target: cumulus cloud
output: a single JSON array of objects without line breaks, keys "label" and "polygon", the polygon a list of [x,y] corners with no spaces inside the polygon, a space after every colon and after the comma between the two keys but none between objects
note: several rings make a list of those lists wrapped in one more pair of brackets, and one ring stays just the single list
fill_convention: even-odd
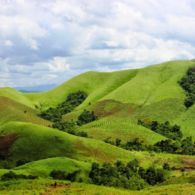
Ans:
[{"label": "cumulus cloud", "polygon": [[195,29],[195,3],[191,0],[171,1],[141,0],[137,1],[131,0],[56,0],[35,1],[25,0],[15,0],[3,1],[0,1],[0,86],[8,86],[17,87],[60,83],[79,73],[90,70],[107,71],[130,68],[141,67],[155,63],[169,60],[194,58],[195,50],[195,43],[194,39]]}]

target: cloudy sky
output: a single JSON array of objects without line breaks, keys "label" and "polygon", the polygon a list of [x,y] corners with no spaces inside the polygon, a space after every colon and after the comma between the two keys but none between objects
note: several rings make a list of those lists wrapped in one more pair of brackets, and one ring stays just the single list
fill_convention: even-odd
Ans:
[{"label": "cloudy sky", "polygon": [[0,0],[0,87],[8,86],[13,87],[29,87],[43,85],[56,85],[80,73],[91,70],[108,71],[146,66],[147,65],[169,60],[180,59],[190,59],[195,58],[195,1],[191,0],[94,0]]}]

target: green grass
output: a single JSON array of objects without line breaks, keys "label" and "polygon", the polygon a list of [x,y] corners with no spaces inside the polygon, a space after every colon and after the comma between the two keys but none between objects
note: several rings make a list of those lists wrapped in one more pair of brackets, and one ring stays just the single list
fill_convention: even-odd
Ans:
[{"label": "green grass", "polygon": [[26,97],[25,96],[23,93],[11,88],[7,88],[9,87],[5,88],[0,88],[0,96],[6,97],[11,99],[15,101],[25,105],[33,108],[34,106],[32,102],[33,101],[31,101]]},{"label": "green grass", "polygon": [[35,161],[31,162],[21,166],[14,168],[13,171],[18,171],[21,173],[29,174],[34,175],[45,178],[48,178],[52,170],[61,170],[66,172],[67,173],[72,173],[72,172],[80,170],[79,174],[83,179],[84,181],[88,181],[87,176],[91,166],[91,164],[86,162],[76,160],[65,157],[53,157],[55,158],[51,158]]},{"label": "green grass", "polygon": [[[13,169],[16,173],[36,174],[42,177],[48,177],[50,171],[56,168],[63,169],[67,171],[82,170],[81,174],[84,179],[89,170],[91,163],[95,161],[102,162],[113,162],[120,160],[127,162],[135,158],[140,161],[141,166],[147,167],[151,165],[162,167],[163,162],[168,162],[170,166],[174,166],[179,169],[188,167],[195,168],[195,156],[176,155],[172,154],[148,152],[128,151],[105,143],[103,140],[109,137],[113,140],[119,138],[124,142],[138,137],[143,140],[148,144],[153,144],[159,140],[166,139],[163,136],[136,124],[138,119],[142,119],[157,120],[162,122],[167,120],[174,124],[181,125],[184,136],[192,136],[195,140],[195,105],[187,110],[183,104],[185,97],[185,93],[178,83],[189,67],[195,66],[195,61],[178,61],[168,62],[140,69],[119,71],[107,73],[93,72],[88,72],[77,76],[57,87],[47,92],[39,93],[22,93],[10,88],[0,88],[0,135],[17,135],[17,138],[13,144],[7,142],[9,151],[9,159],[15,162],[22,159],[31,162],[19,167]],[[68,94],[80,90],[88,93],[88,97],[83,103],[72,112],[63,116],[64,121],[72,120],[76,120],[78,116],[84,109],[93,110],[99,118],[98,120],[78,128],[77,130],[87,132],[90,138],[85,138],[79,137],[48,127],[51,123],[40,118],[37,115],[39,111],[58,104],[65,100]],[[190,172],[188,176],[182,175],[179,171],[172,171],[173,177],[169,178],[165,186],[160,186],[146,189],[140,192],[134,192],[125,190],[85,184],[73,183],[68,183],[69,187],[57,189],[54,194],[65,192],[72,194],[114,194],[189,194],[195,189],[193,185],[188,183],[194,183],[194,173]],[[49,185],[54,181],[43,179],[32,181],[29,185],[28,181],[18,181],[0,182],[0,194],[37,194],[51,190]],[[4,169],[0,169],[0,176],[8,170]],[[182,183],[179,190],[178,183]]]},{"label": "green grass", "polygon": [[194,184],[187,183],[185,184],[175,184],[164,186],[158,186],[150,188],[145,189],[140,191],[135,191],[120,189],[118,189],[110,187],[98,186],[90,184],[78,183],[71,183],[67,181],[57,181],[58,186],[55,188],[51,185],[55,183],[54,182],[53,180],[38,179],[40,180],[33,180],[29,181],[21,180],[14,181],[0,182],[0,193],[4,195],[24,195],[22,194],[29,195],[39,195],[42,193],[53,195],[53,194],[58,195],[64,194],[79,195],[120,195],[160,195],[158,194],[167,195],[193,195],[195,190],[195,188]]},{"label": "green grass", "polygon": [[94,138],[96,139],[105,140],[105,139],[110,137],[112,139],[110,140],[115,140],[117,138],[121,139],[123,143],[133,139],[135,138],[139,138],[148,144],[153,144],[163,139],[167,139],[165,137],[146,128],[142,126],[137,125],[135,122],[130,120],[131,119],[123,118],[111,117],[107,117],[102,119],[101,119],[88,124],[80,127],[78,130],[81,130],[87,132],[89,136]]},{"label": "green grass", "polygon": [[16,121],[31,122],[33,123],[47,126],[51,124],[50,122],[43,119],[37,116],[38,112],[36,110],[26,106],[25,105],[15,101],[6,97],[0,96],[0,124],[12,121]]}]

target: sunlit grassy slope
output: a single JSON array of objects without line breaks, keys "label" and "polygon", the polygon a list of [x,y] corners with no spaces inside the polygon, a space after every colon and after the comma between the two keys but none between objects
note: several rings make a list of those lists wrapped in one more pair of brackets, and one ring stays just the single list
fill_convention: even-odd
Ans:
[{"label": "sunlit grassy slope", "polygon": [[104,162],[114,162],[119,159],[126,162],[132,159],[136,158],[140,161],[143,166],[148,166],[154,163],[160,166],[165,162],[169,162],[173,166],[187,166],[185,159],[190,159],[194,162],[195,157],[191,156],[186,156],[161,153],[156,153],[132,151],[128,151],[118,147],[110,145],[98,140],[89,138],[85,138],[74,136],[58,130],[28,123],[20,122],[11,122],[0,127],[0,134],[5,136],[6,135],[16,135],[17,139],[9,147],[9,159],[13,161],[21,160],[32,161],[48,158],[55,157],[67,157],[83,161],[91,162],[95,161]]},{"label": "sunlit grassy slope", "polygon": [[[56,88],[47,92],[29,94],[20,92],[10,88],[0,88],[0,136],[4,137],[4,140],[7,145],[5,149],[9,148],[9,160],[16,162],[20,160],[31,161],[25,165],[12,169],[18,173],[35,174],[45,177],[56,167],[60,169],[73,171],[81,168],[83,176],[88,172],[92,162],[96,161],[101,162],[114,162],[117,160],[127,161],[137,158],[140,162],[141,166],[148,166],[153,165],[161,168],[164,162],[168,162],[171,167],[182,168],[193,168],[195,165],[195,157],[162,153],[130,151],[105,143],[103,140],[110,137],[112,141],[119,137],[123,143],[134,138],[139,138],[143,140],[148,144],[153,144],[165,138],[165,137],[137,124],[137,119],[143,119],[163,121],[167,120],[173,123],[180,125],[185,136],[192,136],[195,140],[195,105],[187,110],[183,105],[185,94],[178,82],[190,66],[195,66],[195,62],[191,61],[173,61],[140,69],[119,71],[107,73],[93,72],[88,72],[75,77]],[[65,100],[67,95],[78,90],[87,92],[88,96],[84,102],[72,112],[62,117],[65,121],[72,120],[76,120],[78,116],[84,109],[93,110],[98,117],[98,120],[78,128],[77,131],[84,131],[88,133],[89,138],[84,138],[76,136],[48,127],[52,125],[49,122],[42,119],[37,115],[40,110],[55,106]],[[166,187],[158,187],[138,192],[132,192],[124,190],[117,190],[113,188],[97,187],[91,184],[71,184],[70,190],[76,190],[80,189],[89,194],[94,194],[98,192],[102,194],[131,194],[177,194],[178,185],[170,185]],[[42,186],[35,182],[34,189],[38,186],[36,193],[43,192],[49,187],[44,185],[45,179]],[[30,194],[26,187],[20,191],[14,184],[9,184],[14,187],[9,192],[16,190],[19,194]],[[194,188],[189,183],[182,186],[182,191],[191,192]],[[6,193],[2,186],[5,184],[0,184],[0,192]],[[8,170],[0,169],[0,175]],[[189,180],[182,180],[181,183],[188,183]],[[173,179],[168,183],[173,183]]]},{"label": "sunlit grassy slope", "polygon": [[48,126],[51,123],[48,121],[44,120],[36,115],[39,113],[34,109],[27,106],[21,103],[15,101],[6,97],[0,96],[0,124],[12,121],[18,121],[31,122],[37,124]]}]

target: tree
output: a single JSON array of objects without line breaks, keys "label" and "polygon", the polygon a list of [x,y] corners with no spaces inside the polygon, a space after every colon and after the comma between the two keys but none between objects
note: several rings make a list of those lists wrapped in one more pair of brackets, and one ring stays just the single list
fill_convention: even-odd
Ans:
[{"label": "tree", "polygon": [[97,118],[97,117],[92,110],[91,112],[86,110],[85,110],[79,115],[78,119],[77,124],[81,126],[82,125],[96,120]]}]

